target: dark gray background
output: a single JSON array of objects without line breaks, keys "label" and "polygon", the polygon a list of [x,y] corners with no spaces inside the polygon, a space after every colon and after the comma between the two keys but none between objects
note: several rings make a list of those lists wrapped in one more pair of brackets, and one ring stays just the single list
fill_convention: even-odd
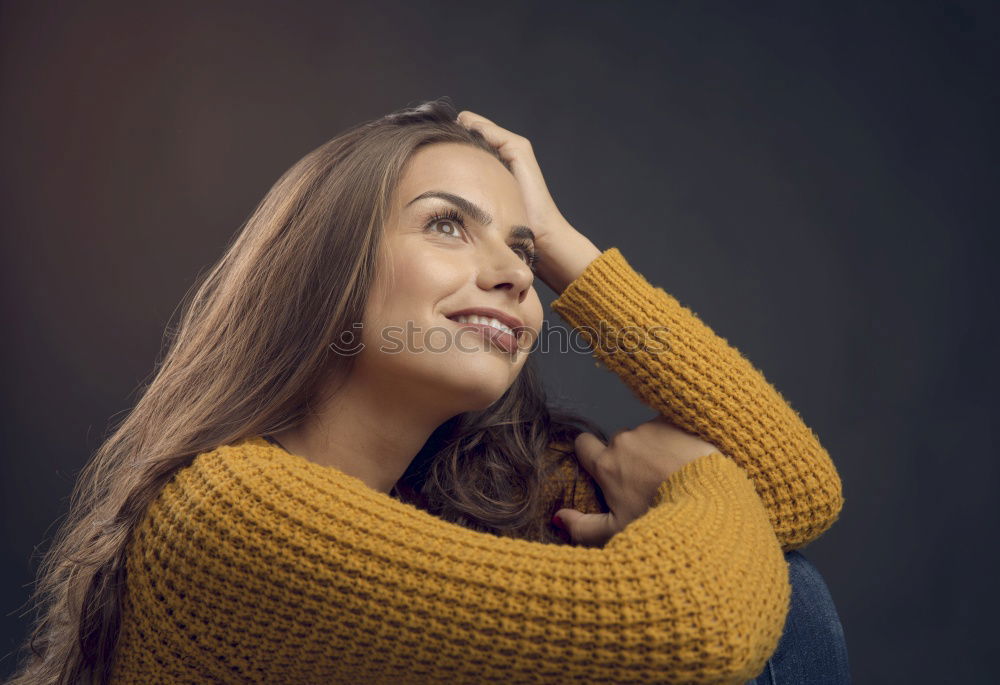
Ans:
[{"label": "dark gray background", "polygon": [[[21,613],[40,553],[64,511],[75,475],[152,367],[166,324],[198,272],[212,262],[270,185],[299,157],[351,125],[440,94],[531,139],[553,196],[566,217],[601,248],[617,246],[640,273],[678,298],[757,365],[817,432],[842,472],[846,505],[839,523],[804,552],[826,576],[844,623],[856,682],[983,682],[992,670],[988,650],[996,641],[996,421],[996,296],[997,18],[988,3],[743,2],[262,3],[4,3],[0,6],[3,296],[3,565],[0,673],[13,670],[12,651],[28,625]],[[614,432],[652,417],[619,379],[584,355],[546,355],[543,363],[552,392]]]}]

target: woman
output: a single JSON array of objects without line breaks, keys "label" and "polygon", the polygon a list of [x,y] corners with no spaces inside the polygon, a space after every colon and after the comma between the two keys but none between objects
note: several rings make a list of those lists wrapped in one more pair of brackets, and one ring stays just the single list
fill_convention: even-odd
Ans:
[{"label": "woman", "polygon": [[[839,475],[813,433],[753,366],[679,302],[633,270],[616,247],[600,251],[561,216],[549,195],[527,140],[441,99],[355,127],[307,155],[281,177],[186,304],[166,355],[142,397],[81,473],[68,517],[44,560],[36,593],[41,619],[30,642],[34,655],[21,682],[545,682],[739,682],[768,675],[794,598],[788,555],[831,527],[843,505]],[[657,413],[657,418],[607,440],[594,423],[550,408],[528,354],[541,333],[542,308],[533,284],[536,276],[560,294],[551,307],[594,345],[596,356]]]}]

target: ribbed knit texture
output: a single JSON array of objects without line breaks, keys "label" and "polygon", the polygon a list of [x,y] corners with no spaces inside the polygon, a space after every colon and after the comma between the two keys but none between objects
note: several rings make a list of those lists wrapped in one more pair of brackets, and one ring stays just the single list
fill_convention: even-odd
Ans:
[{"label": "ribbed knit texture", "polygon": [[165,486],[134,535],[129,547],[124,615],[113,675],[113,683],[240,682],[265,683],[667,683],[743,683],[759,674],[780,639],[791,594],[781,544],[811,539],[831,525],[841,504],[837,473],[809,430],[751,366],[674,300],[630,269],[615,247],[594,260],[551,306],[571,324],[596,328],[601,317],[615,325],[670,325],[666,352],[597,354],[648,404],[717,445],[719,451],[690,462],[660,485],[652,507],[600,549],[505,538],[460,527],[368,487],[364,482],[333,467],[322,466],[254,436],[200,454]]},{"label": "ribbed knit texture", "polygon": [[[844,503],[838,470],[817,437],[785,399],[745,357],[669,293],[655,287],[629,265],[617,247],[602,252],[551,304],[551,308],[589,339],[600,362],[623,379],[637,397],[683,429],[711,443],[746,470],[764,504],[783,551],[801,548],[821,535],[838,519]],[[648,342],[646,351],[636,348],[635,335]],[[617,332],[634,332],[616,347]]]}]

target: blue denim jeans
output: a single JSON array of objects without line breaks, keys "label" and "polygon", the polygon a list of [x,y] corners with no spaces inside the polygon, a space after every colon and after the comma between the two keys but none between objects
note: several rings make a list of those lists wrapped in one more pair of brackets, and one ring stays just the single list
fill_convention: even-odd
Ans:
[{"label": "blue denim jeans", "polygon": [[851,685],[846,643],[843,629],[828,588],[822,576],[812,563],[800,552],[794,550],[784,554],[789,566],[789,575],[792,592],[789,611],[783,633],[777,647],[760,675],[745,685]]}]

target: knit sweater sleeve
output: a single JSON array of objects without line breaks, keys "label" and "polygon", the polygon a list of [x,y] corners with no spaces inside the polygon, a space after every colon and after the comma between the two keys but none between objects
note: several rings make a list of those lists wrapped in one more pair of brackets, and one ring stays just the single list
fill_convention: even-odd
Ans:
[{"label": "knit sweater sleeve", "polygon": [[179,470],[150,506],[129,543],[124,613],[111,682],[269,682],[466,683],[493,682],[741,683],[756,676],[776,647],[784,626],[791,593],[786,562],[753,485],[739,466],[716,451],[686,465],[661,484],[649,509],[601,548],[551,544],[494,535],[456,525],[378,491],[336,468],[320,465],[254,437],[199,454],[189,466]]},{"label": "knit sweater sleeve", "polygon": [[652,285],[632,267],[615,246],[604,251],[552,302],[550,307],[592,343],[597,359],[624,380],[637,397],[679,427],[711,443],[745,470],[763,503],[783,551],[800,548],[819,537],[838,519],[844,503],[841,480],[833,462],[817,437],[785,399],[745,357],[669,293]]}]

